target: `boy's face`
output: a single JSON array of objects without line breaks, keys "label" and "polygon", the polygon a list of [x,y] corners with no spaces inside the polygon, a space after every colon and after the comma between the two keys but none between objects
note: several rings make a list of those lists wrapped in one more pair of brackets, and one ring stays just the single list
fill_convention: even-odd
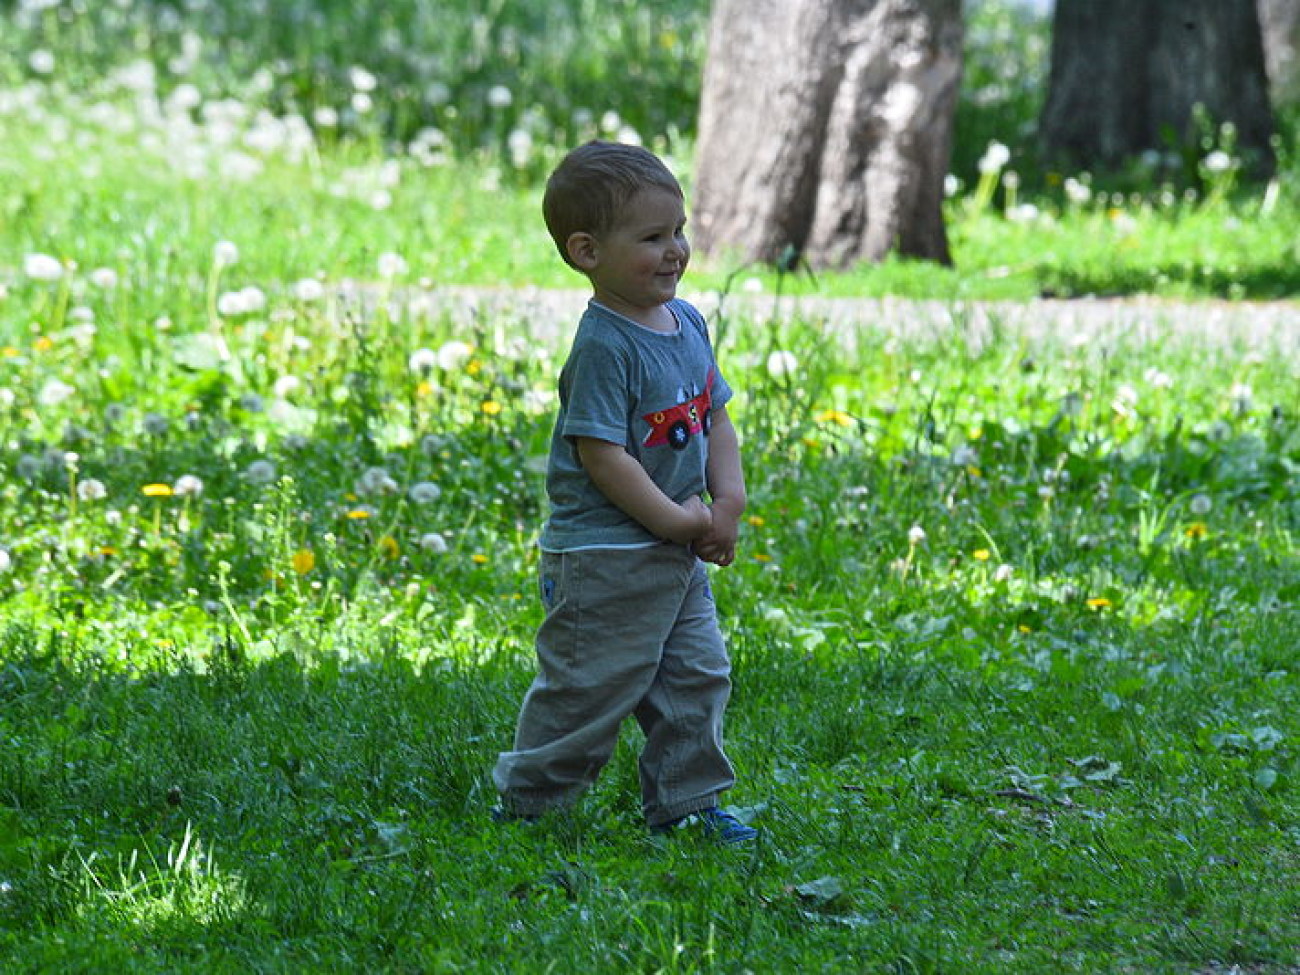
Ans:
[{"label": "boy's face", "polygon": [[683,200],[675,193],[656,187],[649,187],[638,192],[630,199],[612,229],[598,236],[577,234],[570,240],[571,254],[592,283],[596,300],[634,320],[653,325],[655,312],[676,295],[676,289],[689,261],[690,247],[684,232],[685,216]]}]

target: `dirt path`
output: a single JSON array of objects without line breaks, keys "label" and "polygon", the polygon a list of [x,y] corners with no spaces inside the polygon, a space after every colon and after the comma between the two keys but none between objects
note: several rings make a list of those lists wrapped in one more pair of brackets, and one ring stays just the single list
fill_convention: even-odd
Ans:
[{"label": "dirt path", "polygon": [[[744,318],[743,326],[800,319],[825,325],[828,334],[841,335],[848,346],[861,332],[943,337],[957,332],[968,342],[985,341],[997,332],[1014,335],[1028,342],[1200,343],[1208,347],[1224,346],[1300,358],[1300,302],[1228,302],[1224,301],[1180,302],[1152,298],[1048,300],[1013,302],[915,300],[891,297],[858,299],[817,297],[775,298],[769,295],[734,294],[721,301],[717,292],[686,292],[682,293],[716,323],[720,309],[733,321]],[[521,324],[532,338],[549,344],[567,338],[589,294],[581,290],[499,289],[440,287],[428,295],[433,307],[448,310],[455,320],[497,321]]]}]

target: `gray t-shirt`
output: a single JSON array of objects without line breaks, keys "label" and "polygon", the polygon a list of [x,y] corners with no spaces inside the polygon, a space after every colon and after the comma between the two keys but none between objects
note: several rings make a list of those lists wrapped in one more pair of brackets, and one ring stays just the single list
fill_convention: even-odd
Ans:
[{"label": "gray t-shirt", "polygon": [[601,547],[634,547],[655,544],[658,539],[610,502],[594,484],[579,461],[575,438],[588,437],[622,445],[644,468],[663,492],[678,503],[705,491],[710,411],[728,403],[733,393],[718,370],[702,315],[686,302],[676,298],[667,305],[679,324],[675,333],[662,333],[646,328],[592,301],[582,317],[559,382],[560,407],[552,438],[546,481],[552,512],[542,532],[540,546],[549,552]]}]

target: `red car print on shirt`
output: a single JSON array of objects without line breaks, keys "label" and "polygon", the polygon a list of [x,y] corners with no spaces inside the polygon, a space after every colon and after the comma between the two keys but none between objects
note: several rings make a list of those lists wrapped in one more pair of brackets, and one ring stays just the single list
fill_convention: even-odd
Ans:
[{"label": "red car print on shirt", "polygon": [[711,370],[706,381],[705,391],[691,399],[669,408],[644,415],[643,418],[652,428],[643,440],[643,446],[652,447],[668,444],[673,450],[681,450],[685,448],[694,434],[708,435],[709,431],[713,374]]}]

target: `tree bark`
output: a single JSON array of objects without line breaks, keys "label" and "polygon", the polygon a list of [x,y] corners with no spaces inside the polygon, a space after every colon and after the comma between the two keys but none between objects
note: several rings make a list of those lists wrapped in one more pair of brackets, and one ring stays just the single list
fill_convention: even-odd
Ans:
[{"label": "tree bark", "polygon": [[1262,32],[1266,66],[1273,105],[1279,107],[1293,105],[1300,102],[1300,0],[1257,0]]},{"label": "tree bark", "polygon": [[1261,32],[1254,0],[1057,0],[1054,17],[1049,91],[1040,122],[1040,133],[1047,155],[1085,166],[1114,166],[1143,151],[1197,146],[1203,134],[1198,129],[1198,105],[1215,125],[1233,123],[1238,147],[1254,157],[1256,168],[1271,169],[1274,126],[1268,95]]},{"label": "tree bark", "polygon": [[962,26],[960,0],[716,0],[711,21],[700,117],[693,220],[694,243],[700,252],[745,261],[779,262],[799,253],[814,267],[844,267],[861,260],[878,261],[891,252],[951,263],[941,209],[961,67]]}]

